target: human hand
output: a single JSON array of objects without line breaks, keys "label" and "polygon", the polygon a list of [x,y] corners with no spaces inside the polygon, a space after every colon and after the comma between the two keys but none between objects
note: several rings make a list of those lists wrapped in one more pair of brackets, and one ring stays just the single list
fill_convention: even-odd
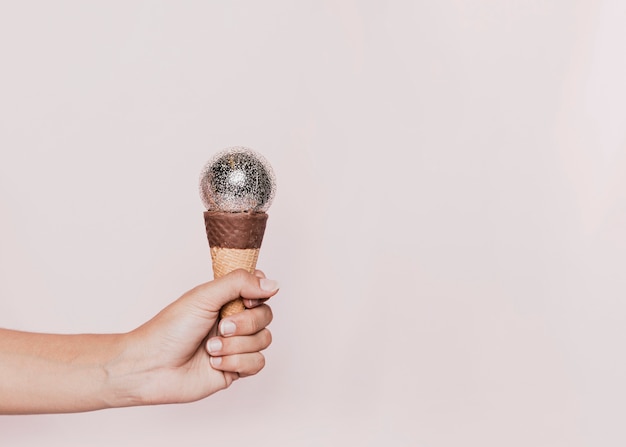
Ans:
[{"label": "human hand", "polygon": [[[112,404],[118,406],[188,402],[200,399],[228,387],[238,378],[256,374],[264,367],[265,359],[261,351],[271,344],[271,333],[266,327],[272,320],[271,308],[263,302],[278,292],[278,285],[259,271],[253,275],[239,269],[223,277],[190,290],[144,325],[125,335],[122,353],[108,365],[107,372],[120,401]],[[220,308],[226,303],[239,297],[243,298],[247,309],[241,313],[227,317],[218,323]]]}]

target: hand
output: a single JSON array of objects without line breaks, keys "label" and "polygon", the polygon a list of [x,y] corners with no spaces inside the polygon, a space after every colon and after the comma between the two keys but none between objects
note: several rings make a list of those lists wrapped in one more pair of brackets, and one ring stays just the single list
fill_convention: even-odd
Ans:
[{"label": "hand", "polygon": [[[270,307],[262,303],[277,292],[278,288],[276,281],[267,280],[262,272],[258,271],[253,275],[242,270],[238,270],[211,282],[198,286],[185,294],[144,325],[126,335],[122,354],[108,365],[108,374],[121,401],[113,406],[189,402],[203,398],[229,386],[238,378],[256,374],[264,367],[265,360],[260,351],[268,347],[271,342],[271,335],[266,326],[273,320]],[[226,318],[218,323],[219,311],[224,304],[239,297],[243,297],[247,310]]]},{"label": "hand", "polygon": [[[190,290],[147,323],[127,334],[85,334],[67,335],[32,333],[0,329],[0,414],[21,414],[75,412],[134,405],[189,402],[200,399],[227,387],[237,378],[255,374],[264,367],[264,358],[260,351],[268,347],[272,338],[266,327],[272,320],[272,312],[264,301],[277,293],[277,282],[266,279],[261,271],[253,275],[241,270]],[[218,323],[219,310],[225,303],[242,296],[247,309]]]}]

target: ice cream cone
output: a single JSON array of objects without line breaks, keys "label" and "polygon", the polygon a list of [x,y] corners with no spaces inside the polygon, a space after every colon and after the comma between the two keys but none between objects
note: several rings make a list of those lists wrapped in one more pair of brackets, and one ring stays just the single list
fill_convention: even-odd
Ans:
[{"label": "ice cream cone", "polygon": [[[206,211],[204,215],[206,231],[211,253],[214,277],[218,278],[240,268],[252,273],[255,271],[261,244],[263,237],[268,216],[265,212],[234,212]],[[223,318],[245,310],[242,299],[238,299],[224,305],[219,314]]]}]

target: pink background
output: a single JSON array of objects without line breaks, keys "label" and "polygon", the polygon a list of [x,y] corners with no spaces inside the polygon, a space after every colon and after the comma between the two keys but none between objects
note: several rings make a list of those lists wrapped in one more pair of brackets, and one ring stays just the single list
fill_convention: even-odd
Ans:
[{"label": "pink background", "polygon": [[273,343],[264,372],[204,401],[187,405],[124,409],[74,415],[0,417],[0,444],[10,446],[342,446],[625,446],[626,200],[626,30],[626,7],[621,1],[295,1],[190,2],[136,1],[85,2],[5,1],[0,7],[0,327],[65,333],[127,331],[144,322],[184,291],[212,277],[196,181],[202,165],[215,151],[236,144],[260,150],[274,164],[279,184],[259,265],[283,286],[274,303]]}]

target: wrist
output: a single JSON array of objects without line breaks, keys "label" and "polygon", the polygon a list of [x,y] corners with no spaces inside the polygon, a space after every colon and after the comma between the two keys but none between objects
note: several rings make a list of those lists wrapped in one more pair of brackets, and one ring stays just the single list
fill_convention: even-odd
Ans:
[{"label": "wrist", "polygon": [[106,405],[110,408],[137,406],[145,403],[141,392],[142,386],[141,369],[136,357],[132,352],[131,348],[133,344],[131,341],[133,337],[132,333],[114,335],[112,354],[103,364],[103,369],[105,374],[104,387],[104,393]]}]

